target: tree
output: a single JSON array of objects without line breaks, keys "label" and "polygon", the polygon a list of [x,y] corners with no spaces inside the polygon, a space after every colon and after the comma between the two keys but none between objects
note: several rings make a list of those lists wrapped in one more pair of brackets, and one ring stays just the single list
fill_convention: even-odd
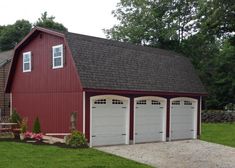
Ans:
[{"label": "tree", "polygon": [[29,21],[23,20],[17,20],[13,25],[1,26],[0,29],[0,51],[3,51],[13,49],[16,45],[19,42],[29,33],[32,27],[31,23]]},{"label": "tree", "polygon": [[33,133],[41,133],[41,129],[40,122],[38,117],[37,116],[34,122],[33,129]]},{"label": "tree", "polygon": [[119,22],[119,24],[114,26],[109,29],[105,29],[104,31],[107,37],[110,38],[122,41],[128,41],[137,44],[148,45],[161,48],[172,49],[177,51],[179,47],[181,41],[194,32],[195,30],[196,21],[191,21],[195,19],[197,12],[197,1],[191,0],[169,0],[161,1],[139,0],[122,0],[117,4],[117,9],[112,12]]},{"label": "tree", "polygon": [[61,31],[67,31],[67,28],[62,24],[54,21],[55,19],[55,17],[53,16],[48,16],[47,12],[45,12],[41,14],[41,18],[38,18],[38,19],[34,25],[37,26],[47,28],[49,28]]},{"label": "tree", "polygon": [[225,104],[234,103],[234,97],[235,93],[234,88],[234,56],[235,38],[234,34],[235,30],[235,21],[234,17],[235,7],[233,1],[215,0],[164,0],[160,1],[150,0],[121,0],[116,9],[112,12],[119,22],[118,24],[109,29],[104,30],[106,37],[121,41],[127,41],[135,44],[146,45],[166,49],[175,50],[190,58],[205,86],[209,96],[206,101],[209,108],[222,109]]}]

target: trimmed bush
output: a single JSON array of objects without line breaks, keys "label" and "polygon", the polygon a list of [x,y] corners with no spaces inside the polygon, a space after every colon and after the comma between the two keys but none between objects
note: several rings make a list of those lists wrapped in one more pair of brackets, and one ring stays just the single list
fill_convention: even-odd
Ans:
[{"label": "trimmed bush", "polygon": [[227,112],[223,111],[214,111],[216,110],[212,111],[212,110],[210,111],[203,111],[201,116],[202,122],[204,122],[209,123],[207,122],[216,123],[231,122],[233,122],[235,118],[234,117],[232,114],[232,113]]},{"label": "trimmed bush", "polygon": [[17,113],[15,109],[14,109],[11,116],[10,121],[13,123],[21,123],[22,119],[18,113]]},{"label": "trimmed bush", "polygon": [[71,135],[67,136],[66,136],[65,140],[66,144],[73,148],[83,148],[88,147],[87,141],[84,135],[85,134],[83,134],[80,132],[76,130],[75,130],[71,132]]},{"label": "trimmed bush", "polygon": [[33,131],[33,133],[41,133],[41,128],[39,118],[37,117],[34,122]]}]

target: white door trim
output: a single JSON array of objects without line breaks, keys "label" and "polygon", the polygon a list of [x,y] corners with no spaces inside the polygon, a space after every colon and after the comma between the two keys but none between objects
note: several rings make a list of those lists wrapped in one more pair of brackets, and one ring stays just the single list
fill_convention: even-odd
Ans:
[{"label": "white door trim", "polygon": [[195,129],[193,137],[195,140],[197,137],[197,118],[198,104],[198,100],[193,98],[187,97],[174,97],[176,98],[171,98],[170,101],[170,113],[169,128],[169,141],[171,141],[171,120],[172,114],[171,116],[172,112],[171,114],[172,110],[172,101],[181,100],[179,101],[184,100],[188,100],[192,101],[196,104],[194,110],[194,121],[193,126],[194,124],[194,131]]},{"label": "white door trim", "polygon": [[143,97],[138,97],[134,98],[134,110],[133,119],[134,117],[133,121],[134,119],[133,123],[134,121],[133,128],[133,143],[134,145],[136,141],[135,139],[135,135],[136,129],[135,131],[136,115],[136,101],[144,99],[158,100],[162,102],[164,102],[163,112],[164,110],[163,119],[163,123],[162,121],[163,127],[163,131],[164,129],[162,136],[162,141],[166,141],[166,121],[167,105],[167,99],[162,97],[154,96],[141,96]]},{"label": "white door trim", "polygon": [[130,122],[130,98],[122,96],[116,95],[97,95],[99,96],[94,96],[90,97],[90,141],[89,146],[92,147],[92,102],[95,100],[103,98],[104,99],[110,98],[113,99],[118,99],[127,101],[127,106],[126,111],[127,115],[126,122],[126,139],[125,144],[129,144],[129,138]]}]

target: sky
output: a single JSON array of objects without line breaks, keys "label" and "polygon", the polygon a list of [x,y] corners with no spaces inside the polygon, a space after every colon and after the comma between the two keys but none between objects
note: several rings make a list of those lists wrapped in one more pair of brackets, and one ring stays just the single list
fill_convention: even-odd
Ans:
[{"label": "sky", "polygon": [[106,28],[111,28],[113,25],[118,23],[111,13],[116,7],[116,5],[120,0],[36,0],[2,0],[0,7],[0,25],[13,24],[17,20],[24,19],[29,21],[33,23],[39,18],[44,11],[47,11],[49,16],[53,15],[56,17],[55,21],[62,23],[71,32],[77,33],[99,37],[105,37],[102,29]]}]

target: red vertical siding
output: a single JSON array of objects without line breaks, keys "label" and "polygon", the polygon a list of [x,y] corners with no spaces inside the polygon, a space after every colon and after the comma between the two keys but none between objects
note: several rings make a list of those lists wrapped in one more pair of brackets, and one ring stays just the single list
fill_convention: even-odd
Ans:
[{"label": "red vertical siding", "polygon": [[[38,116],[41,122],[42,132],[68,132],[70,125],[70,114],[75,111],[78,112],[78,129],[82,132],[82,89],[76,69],[68,47],[66,45],[63,38],[45,33],[41,33],[35,37],[21,50],[17,56],[16,70],[14,74],[12,87],[11,90],[13,97],[13,106],[23,117],[28,117],[30,130],[32,128],[33,120]],[[64,67],[60,69],[52,69],[52,46],[62,44],[64,45],[65,61]],[[23,73],[22,53],[28,51],[32,51],[32,71],[30,72]]]}]

